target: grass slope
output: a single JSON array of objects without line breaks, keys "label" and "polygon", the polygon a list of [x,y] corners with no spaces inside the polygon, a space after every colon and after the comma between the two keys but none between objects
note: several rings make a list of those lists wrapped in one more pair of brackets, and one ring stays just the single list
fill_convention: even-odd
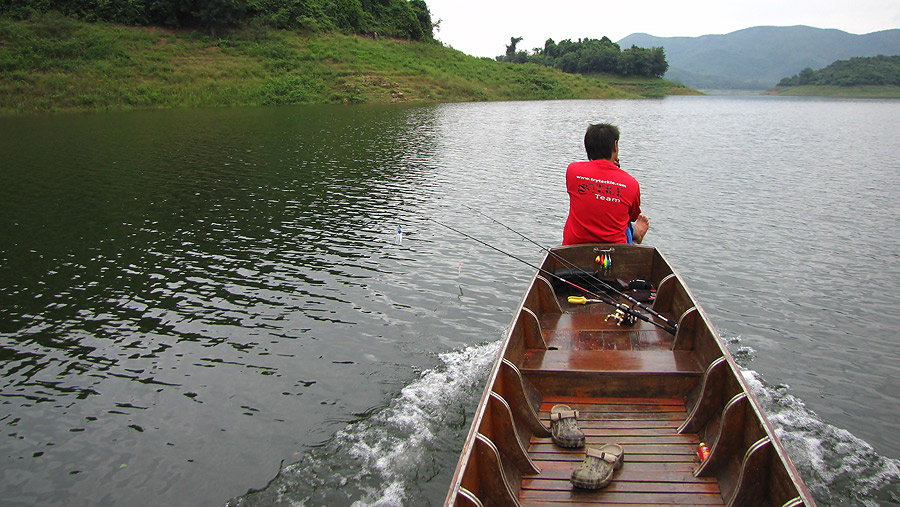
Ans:
[{"label": "grass slope", "polygon": [[420,43],[334,34],[300,35],[291,31],[255,30],[229,34],[227,39],[214,39],[194,32],[180,33],[164,30],[81,23],[56,15],[47,15],[27,22],[0,21],[0,114],[61,111],[286,104],[420,101],[443,102],[538,99],[633,98],[697,92],[664,80],[630,80],[619,77],[605,79],[566,74],[545,67],[499,63],[490,59],[472,57],[437,43]]}]

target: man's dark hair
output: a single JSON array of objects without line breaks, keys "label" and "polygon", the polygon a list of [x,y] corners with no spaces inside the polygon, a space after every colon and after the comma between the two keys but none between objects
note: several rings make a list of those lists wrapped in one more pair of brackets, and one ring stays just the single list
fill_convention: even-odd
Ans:
[{"label": "man's dark hair", "polygon": [[584,143],[589,160],[610,159],[614,150],[616,141],[619,141],[619,131],[616,126],[609,124],[602,123],[590,125],[587,130],[584,139]]}]

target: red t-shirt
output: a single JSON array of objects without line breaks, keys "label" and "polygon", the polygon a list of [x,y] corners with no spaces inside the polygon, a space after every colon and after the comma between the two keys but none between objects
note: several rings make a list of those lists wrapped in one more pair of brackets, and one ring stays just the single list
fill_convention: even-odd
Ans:
[{"label": "red t-shirt", "polygon": [[598,242],[623,243],[627,242],[626,231],[629,222],[635,221],[640,213],[640,189],[637,180],[608,160],[601,159],[584,162],[574,162],[569,165],[566,174],[566,185],[570,200],[569,214],[564,228],[563,245]]}]

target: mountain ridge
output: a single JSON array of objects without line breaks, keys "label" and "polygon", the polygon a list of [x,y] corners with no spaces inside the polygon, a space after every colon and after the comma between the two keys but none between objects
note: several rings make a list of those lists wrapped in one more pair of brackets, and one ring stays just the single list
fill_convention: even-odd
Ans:
[{"label": "mountain ridge", "polygon": [[769,26],[750,27],[725,34],[711,34],[695,37],[659,37],[643,33],[632,34],[618,41],[619,46],[664,47],[670,68],[664,77],[698,89],[767,89],[776,85],[782,78],[794,75],[807,67],[817,70],[839,60],[854,57],[900,54],[900,29],[890,29],[859,35],[836,29],[826,29],[796,25],[787,27]]}]

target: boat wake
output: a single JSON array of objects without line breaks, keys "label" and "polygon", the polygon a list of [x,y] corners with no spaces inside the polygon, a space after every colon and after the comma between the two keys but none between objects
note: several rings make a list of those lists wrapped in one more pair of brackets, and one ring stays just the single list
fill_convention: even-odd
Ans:
[{"label": "boat wake", "polygon": [[807,408],[803,401],[790,393],[790,387],[784,384],[771,385],[757,372],[748,368],[756,353],[751,347],[741,346],[740,338],[732,337],[726,340],[727,346],[741,368],[744,376],[773,426],[808,488],[819,506],[877,506],[900,505],[900,461],[877,454],[871,446],[848,431],[824,422],[816,413]]},{"label": "boat wake", "polygon": [[495,358],[500,341],[439,354],[440,363],[434,368],[423,372],[420,378],[405,387],[389,406],[349,425],[320,447],[314,449],[300,461],[282,468],[274,479],[265,487],[229,501],[226,506],[289,505],[347,505],[364,506],[424,505],[446,491],[448,479],[431,482],[437,475],[451,474],[458,458],[458,446],[465,438],[478,396]]},{"label": "boat wake", "polygon": [[900,505],[900,460],[888,458],[877,454],[871,446],[848,431],[826,423],[816,414],[808,409],[803,401],[789,393],[789,387],[784,385],[772,386],[767,384],[756,371],[744,370],[744,375],[773,425],[778,436],[817,502],[820,506],[873,506]]}]

